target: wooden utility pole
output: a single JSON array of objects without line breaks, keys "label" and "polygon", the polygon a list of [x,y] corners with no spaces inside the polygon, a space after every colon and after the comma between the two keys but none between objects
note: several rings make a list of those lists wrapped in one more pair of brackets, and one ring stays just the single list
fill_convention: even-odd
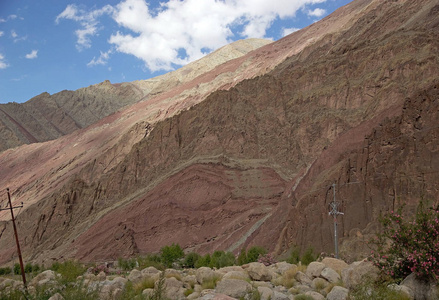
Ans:
[{"label": "wooden utility pole", "polygon": [[26,288],[26,280],[24,267],[20,248],[17,230],[14,217],[13,210],[14,209],[23,207],[23,203],[22,202],[20,206],[13,207],[12,205],[9,188],[7,188],[7,192],[9,205],[9,208],[0,209],[0,211],[10,209],[13,225],[15,237],[17,249],[20,265],[23,283],[25,288]]}]

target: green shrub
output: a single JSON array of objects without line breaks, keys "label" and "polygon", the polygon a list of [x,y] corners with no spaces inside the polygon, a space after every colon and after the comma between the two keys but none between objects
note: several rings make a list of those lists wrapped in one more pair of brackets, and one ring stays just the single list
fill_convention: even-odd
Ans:
[{"label": "green shrub", "polygon": [[210,267],[211,262],[211,258],[210,254],[206,254],[206,255],[201,257],[196,261],[195,266],[196,268],[205,267]]},{"label": "green shrub", "polygon": [[267,254],[267,252],[264,248],[257,246],[252,246],[246,253],[246,249],[242,249],[239,256],[238,257],[238,265],[241,265],[246,264],[252,262],[256,262],[260,256]]},{"label": "green shrub", "polygon": [[3,267],[5,268],[0,268],[0,275],[7,275],[12,273],[12,269],[9,267]]},{"label": "green shrub", "polygon": [[180,259],[184,257],[184,253],[181,247],[177,244],[173,244],[170,246],[166,246],[160,249],[161,256],[161,260],[164,265],[168,267],[172,267],[172,264]]},{"label": "green shrub", "polygon": [[220,251],[216,251],[212,254],[211,259],[211,261],[209,265],[211,268],[220,268],[228,266],[231,266],[235,264],[235,258],[233,254],[234,253],[228,252]]},{"label": "green shrub", "polygon": [[294,264],[298,264],[300,260],[300,251],[298,247],[294,247],[291,251],[290,255],[287,261],[289,263]]},{"label": "green shrub", "polygon": [[159,255],[155,254],[151,254],[151,255],[144,256],[142,257],[138,257],[137,259],[139,266],[140,269],[143,269],[149,267],[155,267],[156,269],[163,270],[165,269],[165,267],[161,262],[161,258]]},{"label": "green shrub", "polygon": [[13,269],[15,275],[21,275],[21,268],[19,263],[15,263]]},{"label": "green shrub", "polygon": [[126,271],[134,269],[137,265],[138,263],[136,259],[132,258],[130,259],[118,258],[118,267],[121,269]]},{"label": "green shrub", "polygon": [[313,248],[311,247],[309,247],[305,252],[302,257],[301,260],[302,264],[307,265],[308,265],[312,262],[316,260],[316,256],[314,254]]},{"label": "green shrub", "polygon": [[238,265],[242,265],[247,263],[247,253],[245,249],[243,247],[243,250],[242,248],[238,257]]},{"label": "green shrub", "polygon": [[200,255],[194,252],[191,252],[186,255],[184,260],[183,265],[185,268],[195,268],[195,266],[197,262],[200,257]]},{"label": "green shrub", "polygon": [[87,269],[86,267],[78,262],[74,261],[66,261],[62,263],[56,262],[52,265],[50,269],[58,273],[62,276],[62,280],[65,282],[71,282],[76,281],[76,278],[81,275],[84,274]]},{"label": "green shrub", "polygon": [[264,248],[256,246],[252,246],[247,252],[247,263],[254,262],[256,262],[258,259],[260,255],[264,255],[268,253],[267,252]]},{"label": "green shrub", "polygon": [[426,280],[439,280],[439,207],[435,209],[425,209],[422,201],[421,201],[413,221],[402,215],[402,208],[399,208],[397,212],[392,212],[385,215],[379,219],[384,228],[371,243],[375,248],[375,252],[372,252],[371,259],[376,266],[386,275],[391,277],[398,281],[403,279],[411,273],[415,273],[418,278]]}]

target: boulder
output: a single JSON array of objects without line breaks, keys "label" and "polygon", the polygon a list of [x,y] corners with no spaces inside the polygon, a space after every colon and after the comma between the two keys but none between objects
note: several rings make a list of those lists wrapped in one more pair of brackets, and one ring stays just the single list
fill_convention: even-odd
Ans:
[{"label": "boulder", "polygon": [[314,291],[309,291],[305,293],[306,296],[310,296],[311,297],[315,300],[325,300],[325,297],[319,293]]},{"label": "boulder", "polygon": [[252,290],[252,287],[247,281],[238,279],[224,279],[220,281],[219,281],[215,290],[219,293],[227,295],[231,297],[238,298],[245,296],[246,294]]},{"label": "boulder", "polygon": [[349,267],[349,265],[345,262],[342,260],[334,258],[328,257],[327,257],[323,259],[322,262],[325,266],[330,268],[341,274],[342,270],[343,270]]},{"label": "boulder", "polygon": [[290,298],[286,295],[283,293],[278,291],[274,291],[273,294],[273,298],[272,296],[271,300],[290,300]]},{"label": "boulder", "polygon": [[307,275],[302,272],[298,271],[295,276],[295,278],[299,283],[304,284],[310,286],[311,286],[312,282],[312,281]]},{"label": "boulder", "polygon": [[297,270],[297,266],[293,264],[288,263],[283,261],[284,262],[279,262],[275,264],[270,266],[270,267],[274,269],[275,272],[281,275],[282,275],[288,270],[292,268],[296,268]]},{"label": "boulder", "polygon": [[137,283],[141,282],[143,279],[143,277],[142,272],[136,269],[133,269],[128,276],[128,280],[134,283],[134,284]]},{"label": "boulder", "polygon": [[326,267],[326,268],[323,269],[320,275],[322,277],[331,283],[335,283],[339,281],[341,279],[339,274],[334,270],[331,268]]},{"label": "boulder", "polygon": [[272,278],[272,274],[269,269],[268,267],[263,264],[258,262],[253,262],[249,264],[248,263],[247,272],[248,274],[252,280],[261,281],[270,281]]},{"label": "boulder", "polygon": [[379,276],[379,271],[377,267],[372,264],[372,262],[365,260],[361,261],[352,263],[348,268],[342,270],[342,279],[346,287],[349,289],[353,288],[364,282],[365,280],[376,281]]},{"label": "boulder", "polygon": [[96,277],[97,280],[102,281],[106,280],[106,276],[105,272],[101,271]]},{"label": "boulder", "polygon": [[261,300],[268,300],[273,298],[273,290],[268,287],[260,286],[261,287],[257,287],[257,289],[261,297]]},{"label": "boulder", "polygon": [[438,287],[434,283],[421,280],[413,273],[408,276],[401,282],[400,286],[409,288],[413,293],[414,299],[419,300],[439,299],[439,294]]},{"label": "boulder", "polygon": [[31,280],[30,285],[37,286],[39,286],[47,284],[51,284],[55,283],[56,277],[59,276],[54,271],[50,270],[46,270],[39,274],[34,278]]},{"label": "boulder", "polygon": [[241,271],[231,271],[227,273],[224,274],[223,279],[234,279],[249,280],[250,278],[248,274],[248,273],[243,270]]},{"label": "boulder", "polygon": [[330,292],[328,294],[326,298],[328,300],[344,300],[348,299],[349,290],[343,287],[339,286],[334,286]]},{"label": "boulder", "polygon": [[[165,293],[164,294],[165,298],[170,299],[176,300],[185,299],[184,292],[183,283],[175,278],[176,277],[172,277],[168,278],[165,278],[164,283],[164,289]],[[157,287],[158,282],[156,282],[155,287]]]},{"label": "boulder", "polygon": [[218,275],[215,271],[210,268],[206,267],[202,267],[196,270],[196,277],[199,284],[202,284],[207,281],[212,280],[218,277]]},{"label": "boulder", "polygon": [[64,300],[64,298],[61,294],[57,293],[55,294],[48,299],[49,300]]},{"label": "boulder", "polygon": [[407,286],[403,285],[392,284],[388,285],[388,288],[392,290],[397,291],[404,294],[410,299],[412,300],[416,298],[413,297],[415,296],[413,290]]},{"label": "boulder", "polygon": [[154,289],[150,288],[146,288],[148,289],[144,289],[142,292],[142,296],[146,298],[147,299],[152,297],[154,293]]},{"label": "boulder", "polygon": [[200,293],[198,292],[194,292],[189,295],[187,297],[188,300],[194,300],[199,298],[200,297]]},{"label": "boulder", "polygon": [[186,286],[190,286],[193,287],[198,283],[197,280],[196,276],[194,275],[187,275],[182,278],[183,284],[184,282]]},{"label": "boulder", "polygon": [[318,291],[319,290],[326,288],[329,284],[330,283],[326,280],[322,278],[314,278],[312,282],[311,286],[313,289]]},{"label": "boulder", "polygon": [[322,263],[318,262],[311,262],[308,266],[306,270],[306,274],[309,278],[313,279],[312,278],[320,277],[320,275],[322,271],[326,266]]},{"label": "boulder", "polygon": [[294,289],[298,291],[300,293],[305,293],[309,291],[312,291],[312,288],[311,287],[307,285],[300,284],[295,286],[294,285]]}]

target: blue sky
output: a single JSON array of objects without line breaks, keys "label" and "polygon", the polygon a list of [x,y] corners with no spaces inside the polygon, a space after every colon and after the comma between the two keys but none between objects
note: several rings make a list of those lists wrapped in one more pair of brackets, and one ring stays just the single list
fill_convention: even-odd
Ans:
[{"label": "blue sky", "polygon": [[107,79],[114,83],[146,79],[168,72],[197,59],[208,53],[236,40],[253,37],[276,40],[293,31],[307,26],[331,13],[352,0],[182,0],[101,0],[97,1],[83,0],[0,0],[0,103],[13,102],[24,102],[43,92],[56,93],[62,90],[73,90],[101,82]]}]

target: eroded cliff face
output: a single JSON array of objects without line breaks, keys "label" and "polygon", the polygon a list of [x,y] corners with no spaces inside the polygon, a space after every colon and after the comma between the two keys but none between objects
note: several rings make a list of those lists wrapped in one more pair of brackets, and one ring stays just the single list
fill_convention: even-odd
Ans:
[{"label": "eroded cliff face", "polygon": [[[438,1],[420,1],[355,1],[344,10],[355,14],[355,18],[311,43],[266,74],[241,82],[228,90],[217,91],[196,105],[189,106],[155,122],[136,123],[125,140],[126,148],[121,142],[86,161],[73,173],[19,216],[19,229],[25,237],[23,246],[27,257],[38,261],[71,257],[87,260],[107,259],[154,251],[174,242],[186,248],[201,252],[209,252],[217,249],[236,251],[249,245],[261,245],[279,254],[293,245],[304,247],[311,245],[318,251],[332,252],[332,219],[328,217],[328,204],[332,199],[332,183],[337,183],[337,196],[346,214],[340,219],[340,233],[346,251],[363,249],[362,237],[375,230],[379,213],[406,201],[409,208],[415,207],[420,195],[429,196],[435,201],[437,152],[436,129],[432,129],[437,112],[439,63],[437,54],[439,49]],[[9,261],[13,255],[12,238],[9,222],[0,226],[0,262]],[[299,32],[262,50],[283,48],[305,34]],[[128,114],[122,114],[113,121],[120,123]],[[112,163],[119,148],[123,154]]]}]

